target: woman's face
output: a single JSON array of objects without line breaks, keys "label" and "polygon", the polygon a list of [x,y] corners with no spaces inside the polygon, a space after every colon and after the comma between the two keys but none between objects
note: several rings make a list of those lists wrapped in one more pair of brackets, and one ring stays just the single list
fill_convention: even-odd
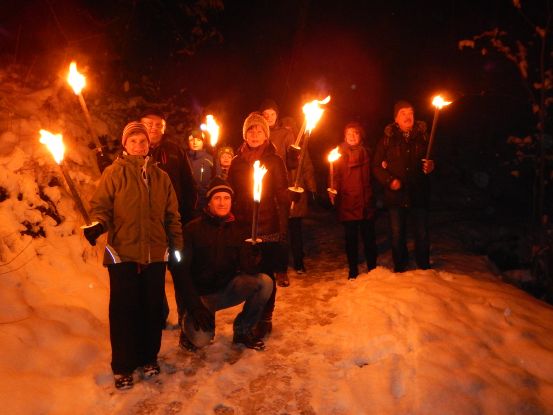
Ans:
[{"label": "woman's face", "polygon": [[361,138],[360,132],[355,128],[347,128],[345,132],[345,140],[348,145],[353,146],[360,144]]},{"label": "woman's face", "polygon": [[199,151],[203,149],[203,140],[200,139],[196,137],[193,137],[189,139],[189,148],[194,151]]},{"label": "woman's face", "polygon": [[262,127],[256,124],[255,124],[246,131],[246,138],[245,140],[249,147],[254,148],[258,147],[264,143],[268,138],[265,133]]},{"label": "woman's face", "polygon": [[126,141],[125,148],[128,154],[133,155],[146,156],[149,151],[149,143],[148,139],[144,134],[140,133],[135,133],[128,137]]},{"label": "woman's face", "polygon": [[262,112],[263,117],[267,120],[267,121],[270,127],[272,127],[275,125],[277,118],[277,112],[273,109],[267,109]]}]

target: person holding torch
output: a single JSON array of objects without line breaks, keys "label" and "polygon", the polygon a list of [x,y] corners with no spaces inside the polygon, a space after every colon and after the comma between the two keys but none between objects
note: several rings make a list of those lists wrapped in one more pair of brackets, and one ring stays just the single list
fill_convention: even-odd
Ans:
[{"label": "person holding torch", "polygon": [[384,202],[388,209],[392,244],[392,255],[394,266],[394,272],[403,272],[407,270],[409,259],[407,248],[406,229],[408,217],[413,221],[415,241],[415,257],[417,268],[422,269],[430,269],[430,248],[428,228],[428,213],[430,194],[429,174],[434,171],[434,162],[426,158],[428,142],[426,124],[421,121],[415,121],[413,106],[408,101],[397,101],[394,107],[394,118],[395,122],[385,127],[384,135],[377,145],[373,162],[373,171],[375,176],[384,187]]},{"label": "person holding torch", "polygon": [[253,112],[245,120],[243,126],[243,134],[244,142],[240,147],[229,169],[228,180],[235,193],[233,204],[233,211],[238,222],[252,225],[254,204],[253,195],[253,165],[257,160],[268,170],[263,179],[262,190],[259,206],[257,229],[257,237],[261,239],[260,248],[262,257],[261,270],[273,278],[274,289],[271,297],[268,301],[261,319],[257,325],[256,336],[261,338],[272,329],[272,316],[275,304],[276,286],[274,281],[275,275],[285,273],[287,266],[288,255],[286,247],[290,201],[288,190],[287,172],[283,160],[277,155],[275,147],[269,140],[270,130],[266,120],[259,112]]},{"label": "person holding torch", "polygon": [[360,236],[363,243],[367,271],[370,271],[376,267],[377,251],[374,222],[375,210],[373,204],[373,195],[371,181],[371,162],[369,150],[362,145],[364,130],[358,122],[349,122],[344,129],[344,142],[339,145],[340,158],[334,161],[334,173],[331,177],[332,184],[328,190],[329,198],[336,208],[338,219],[343,225],[344,229],[346,254],[349,267],[348,279],[355,279],[358,275],[358,241]]},{"label": "person holding torch", "polygon": [[133,387],[133,372],[140,367],[145,379],[158,375],[161,369],[156,359],[160,349],[164,320],[163,312],[166,260],[169,250],[176,253],[183,250],[182,230],[176,195],[168,175],[153,163],[148,155],[150,142],[147,128],[140,122],[131,122],[124,128],[122,136],[123,154],[104,170],[97,188],[90,202],[92,224],[84,228],[84,236],[92,246],[101,234],[108,231],[108,242],[119,255],[121,262],[113,264],[105,254],[104,261],[108,269],[110,285],[109,318],[112,358],[111,365],[114,375],[116,389],[126,389]]}]

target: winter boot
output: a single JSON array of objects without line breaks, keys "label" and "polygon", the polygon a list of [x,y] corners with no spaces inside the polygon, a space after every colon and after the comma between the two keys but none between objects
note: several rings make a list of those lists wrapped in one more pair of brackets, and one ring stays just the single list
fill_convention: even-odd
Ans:
[{"label": "winter boot", "polygon": [[294,266],[295,272],[298,274],[302,274],[306,273],[306,269],[304,265],[303,261],[297,261]]},{"label": "winter boot", "polygon": [[291,284],[290,283],[287,272],[277,272],[276,275],[276,281],[278,286],[283,287],[287,287]]},{"label": "winter boot", "polygon": [[259,351],[264,350],[265,346],[264,342],[258,337],[253,334],[251,330],[249,330],[244,332],[240,333],[235,332],[233,338],[233,343],[238,344],[243,344],[245,347]]},{"label": "winter boot", "polygon": [[181,330],[180,336],[179,339],[179,346],[184,350],[186,350],[190,352],[195,352],[199,349],[189,340],[184,331]]},{"label": "winter boot", "polygon": [[132,388],[134,386],[132,373],[130,374],[118,374],[114,375],[114,381],[116,389],[120,390],[124,390]]},{"label": "winter boot", "polygon": [[145,379],[149,379],[156,376],[160,374],[160,365],[156,362],[158,361],[147,364],[146,363],[143,367],[143,371],[144,377]]},{"label": "winter boot", "polygon": [[253,330],[253,334],[257,337],[261,339],[265,337],[272,332],[272,320],[268,319],[270,320],[261,320],[254,326]]}]

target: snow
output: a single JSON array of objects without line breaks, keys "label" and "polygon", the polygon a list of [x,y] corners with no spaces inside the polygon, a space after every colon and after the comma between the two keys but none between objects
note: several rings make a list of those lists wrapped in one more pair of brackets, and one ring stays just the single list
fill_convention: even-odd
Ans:
[{"label": "snow", "polygon": [[[54,182],[63,183],[59,169],[38,142],[38,129],[48,125],[55,133],[65,128],[74,134],[67,134],[69,169],[85,202],[93,189],[95,176],[85,138],[86,132],[76,104],[74,113],[62,106],[60,122],[50,120],[42,108],[43,101],[60,95],[58,86],[36,92],[10,87],[11,102],[22,103],[13,113],[26,114],[10,121],[0,120],[0,187],[8,192],[0,203],[0,351],[0,398],[3,413],[24,414],[338,414],[553,414],[553,308],[503,281],[485,257],[464,253],[444,221],[433,229],[432,270],[410,270],[400,275],[390,272],[391,260],[384,235],[385,217],[379,217],[379,267],[348,282],[341,227],[327,210],[316,209],[305,224],[308,256],[305,276],[290,272],[291,287],[278,289],[273,331],[262,353],[232,345],[232,321],[240,307],[217,312],[217,332],[213,345],[194,353],[178,348],[178,329],[164,330],[160,359],[162,374],[155,380],[143,380],[135,373],[136,387],[126,392],[115,391],[110,368],[107,273],[101,265],[102,247],[89,247],[78,228],[83,223],[65,188]],[[166,285],[171,305],[170,321],[176,321],[170,277]],[[64,219],[59,224],[44,211],[50,206]],[[44,237],[21,233],[27,229],[44,232]]]}]

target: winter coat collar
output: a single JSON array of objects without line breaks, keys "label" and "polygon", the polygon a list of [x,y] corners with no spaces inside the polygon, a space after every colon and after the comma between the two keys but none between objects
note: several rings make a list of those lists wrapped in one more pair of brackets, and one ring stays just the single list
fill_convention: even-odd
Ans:
[{"label": "winter coat collar", "polygon": [[[396,122],[386,125],[384,130],[384,134],[388,137],[390,137],[396,134],[403,135],[403,133],[400,129]],[[425,121],[415,121],[411,134],[413,136],[419,133],[426,134],[427,127]]]},{"label": "winter coat collar", "polygon": [[203,212],[203,216],[205,220],[218,226],[235,221],[235,217],[231,211],[227,216],[223,217],[216,216],[212,214],[209,211],[207,207],[205,207]]}]

